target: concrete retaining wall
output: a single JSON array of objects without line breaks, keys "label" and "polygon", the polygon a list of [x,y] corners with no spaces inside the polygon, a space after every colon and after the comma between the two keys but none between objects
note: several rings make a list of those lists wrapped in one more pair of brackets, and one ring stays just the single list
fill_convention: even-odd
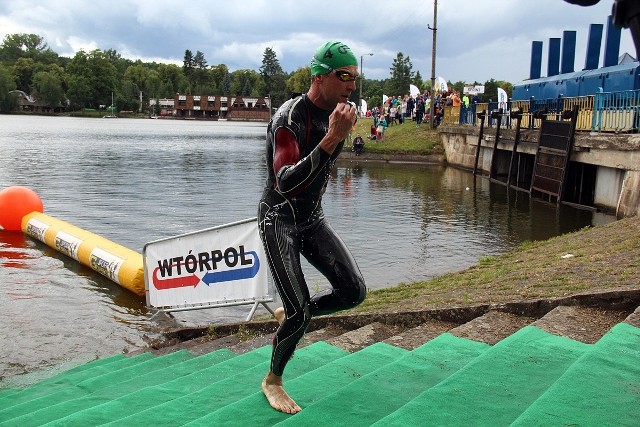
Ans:
[{"label": "concrete retaining wall", "polygon": [[[637,216],[640,211],[640,135],[598,134],[589,134],[578,133],[575,138],[574,147],[570,160],[574,162],[597,166],[594,205],[616,212],[618,218]],[[473,171],[479,135],[479,127],[460,126],[451,127],[441,127],[439,131],[448,164]],[[495,128],[484,129],[478,160],[478,170],[486,174],[489,173],[495,140]],[[524,130],[518,145],[518,152],[535,155],[537,150],[538,130]],[[512,152],[515,132],[509,129],[501,129],[500,141],[497,146],[497,150]]]}]

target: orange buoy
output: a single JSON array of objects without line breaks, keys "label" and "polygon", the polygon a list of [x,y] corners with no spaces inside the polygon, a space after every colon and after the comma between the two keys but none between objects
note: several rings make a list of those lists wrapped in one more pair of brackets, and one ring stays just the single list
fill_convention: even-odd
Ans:
[{"label": "orange buoy", "polygon": [[18,186],[11,186],[0,191],[0,226],[6,230],[13,231],[21,231],[21,224],[23,216],[35,211],[43,213],[43,204],[39,196],[32,190],[26,187]]}]

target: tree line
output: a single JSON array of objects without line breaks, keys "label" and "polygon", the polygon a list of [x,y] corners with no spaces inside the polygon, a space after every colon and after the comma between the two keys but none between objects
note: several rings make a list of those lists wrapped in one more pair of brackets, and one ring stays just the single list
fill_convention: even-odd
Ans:
[{"label": "tree line", "polygon": [[[148,105],[151,98],[173,98],[175,93],[192,94],[211,94],[233,96],[270,97],[273,108],[279,106],[293,94],[305,92],[311,83],[310,67],[306,65],[291,73],[284,72],[274,50],[269,47],[265,48],[260,70],[241,69],[230,72],[225,64],[209,65],[203,52],[186,49],[182,65],[135,61],[124,58],[114,49],[85,51],[80,49],[72,58],[61,56],[52,50],[40,35],[23,33],[7,35],[0,46],[0,112],[9,112],[17,108],[17,96],[10,91],[20,90],[51,106],[71,111],[111,105],[112,93],[117,109],[136,111]],[[410,58],[399,51],[390,68],[390,78],[378,80],[362,77],[362,95],[370,106],[382,104],[382,94],[393,96],[407,94],[409,85],[413,84],[422,90],[430,90],[430,80],[423,81],[419,71],[414,72]],[[484,101],[497,98],[497,88],[502,87],[510,95],[512,84],[491,79],[485,85]],[[451,85],[454,89],[462,92],[465,82],[457,82]],[[358,89],[352,95],[352,101],[357,102],[359,93]],[[142,106],[140,102],[140,91],[143,99]]]}]

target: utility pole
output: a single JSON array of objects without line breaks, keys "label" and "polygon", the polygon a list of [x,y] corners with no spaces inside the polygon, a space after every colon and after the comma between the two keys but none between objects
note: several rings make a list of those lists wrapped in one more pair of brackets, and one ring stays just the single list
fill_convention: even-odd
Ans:
[{"label": "utility pole", "polygon": [[433,24],[433,28],[429,26],[428,27],[432,32],[432,59],[431,82],[430,112],[430,128],[434,128],[435,94],[435,84],[436,76],[435,72],[436,66],[436,46],[437,24],[437,0],[434,0],[434,9]]},{"label": "utility pole", "polygon": [[[361,107],[362,91],[362,86],[364,78],[363,77],[363,57],[364,55],[361,55],[360,60],[360,75],[359,96],[358,100],[357,111],[359,110],[361,115],[363,112]],[[367,53],[366,55],[373,56],[373,53]]]}]

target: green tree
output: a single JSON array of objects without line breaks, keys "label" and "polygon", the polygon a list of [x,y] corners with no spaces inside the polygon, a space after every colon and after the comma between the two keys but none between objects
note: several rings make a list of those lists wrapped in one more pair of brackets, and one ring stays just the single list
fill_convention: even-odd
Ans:
[{"label": "green tree", "polygon": [[[112,49],[108,49],[103,52],[105,56],[112,65],[116,68],[117,75],[120,79],[124,74],[128,67],[134,64],[134,62],[128,59],[122,58],[121,54],[119,54],[116,50]],[[136,61],[140,63],[142,61]]]},{"label": "green tree", "polygon": [[33,86],[37,96],[40,99],[53,108],[64,106],[65,100],[65,95],[60,77],[55,72],[40,71],[33,77]]},{"label": "green tree", "polygon": [[204,55],[201,51],[197,51],[195,56],[193,58],[193,77],[195,81],[195,86],[203,88],[207,85],[208,81],[208,75],[207,62]]},{"label": "green tree", "polygon": [[260,73],[265,84],[265,91],[271,98],[271,105],[276,108],[282,104],[289,96],[286,86],[286,75],[282,69],[274,51],[271,47],[267,47],[264,52],[262,64],[260,68]]},{"label": "green tree", "polygon": [[250,96],[253,92],[253,88],[257,83],[261,77],[256,71],[247,69],[240,69],[242,70],[237,70],[232,73],[232,79],[231,94],[238,96]]},{"label": "green tree", "polygon": [[[71,110],[77,110],[92,105],[92,96],[93,98],[91,83],[88,78],[82,75],[70,75],[68,78],[68,84],[67,97],[69,100]],[[110,104],[110,102],[104,105]]]},{"label": "green tree", "polygon": [[398,52],[397,57],[393,60],[393,64],[390,68],[390,73],[391,77],[384,88],[389,92],[388,95],[393,96],[408,94],[410,86],[416,74],[412,70],[412,64],[409,55],[405,58],[402,52]]},{"label": "green tree", "polygon": [[513,87],[511,83],[504,81],[497,81],[492,78],[484,83],[485,89],[484,94],[481,94],[480,97],[482,102],[489,102],[489,100],[497,101],[498,97],[497,91],[498,87],[504,89],[510,99],[511,98]]},{"label": "green tree", "polygon": [[311,70],[309,66],[305,66],[307,67],[302,67],[292,73],[286,83],[287,90],[292,94],[297,93],[306,93],[310,87],[311,83]]},{"label": "green tree", "polygon": [[129,81],[136,85],[139,90],[145,87],[150,71],[147,66],[143,65],[141,61],[137,61],[134,65],[130,65],[126,70],[123,77],[125,81]]},{"label": "green tree", "polygon": [[378,106],[382,104],[382,96],[384,92],[383,88],[385,83],[381,80],[366,80],[363,84],[363,97],[367,102],[369,110],[374,106]]},{"label": "green tree", "polygon": [[227,73],[224,78],[221,87],[222,93],[220,94],[225,95],[231,95],[231,91],[232,79],[231,74]]},{"label": "green tree", "polygon": [[116,108],[120,110],[134,111],[138,111],[140,107],[139,92],[139,88],[136,83],[130,80],[124,80],[121,85],[117,94],[116,104]]},{"label": "green tree", "polygon": [[8,92],[16,90],[16,86],[15,81],[9,69],[0,64],[0,113],[6,113],[16,108],[17,104],[17,99],[16,95]]},{"label": "green tree", "polygon": [[35,73],[36,65],[35,61],[31,58],[18,58],[15,62],[13,66],[13,75],[17,85],[17,89],[23,91],[28,94],[32,93],[31,92],[31,85],[33,77]]},{"label": "green tree", "polygon": [[423,85],[423,81],[419,70],[417,70],[412,82],[416,87],[421,88]]},{"label": "green tree", "polygon": [[57,61],[58,55],[49,48],[42,37],[35,34],[29,34],[22,33],[6,35],[0,48],[0,61],[9,64],[15,63],[19,58],[29,58],[44,64],[51,64]]},{"label": "green tree", "polygon": [[223,82],[229,73],[228,67],[224,64],[218,64],[220,65],[212,66],[209,70],[209,81],[217,88],[222,88]]},{"label": "green tree", "polygon": [[244,97],[249,96],[250,96],[252,92],[251,85],[249,81],[250,80],[245,80],[245,82],[242,89],[240,94]]},{"label": "green tree", "polygon": [[157,71],[160,79],[162,83],[160,92],[158,96],[164,98],[172,98],[180,86],[180,82],[184,77],[183,73],[179,66],[171,64],[158,64]]},{"label": "green tree", "polygon": [[97,50],[87,53],[81,50],[77,53],[69,64],[67,68],[69,79],[69,90],[72,90],[72,85],[80,85],[73,89],[73,99],[70,95],[69,97],[73,105],[78,106],[77,102],[83,102],[82,107],[86,107],[97,108],[101,105],[111,105],[112,93],[117,89],[117,71],[115,67],[104,52]]},{"label": "green tree", "polygon": [[[184,75],[190,83],[192,81],[195,66],[193,54],[188,48],[184,54],[182,70]],[[191,93],[191,89],[189,85],[188,93]]]},{"label": "green tree", "polygon": [[145,82],[144,89],[147,95],[147,98],[156,98],[159,96],[160,90],[162,83],[158,72],[154,70],[149,70],[147,78]]}]

